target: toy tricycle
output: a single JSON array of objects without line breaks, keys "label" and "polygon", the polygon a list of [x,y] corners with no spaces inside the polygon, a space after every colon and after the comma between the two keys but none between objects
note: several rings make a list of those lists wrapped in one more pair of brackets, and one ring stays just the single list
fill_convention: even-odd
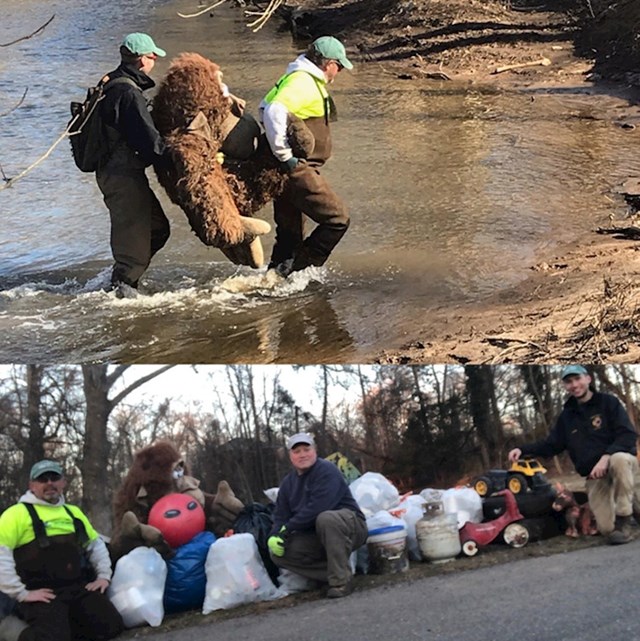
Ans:
[{"label": "toy tricycle", "polygon": [[525,546],[529,539],[529,530],[522,524],[517,522],[524,518],[519,510],[514,494],[510,490],[506,489],[495,494],[505,496],[505,512],[494,520],[482,523],[467,522],[459,531],[462,548],[462,552],[467,556],[474,556],[478,551],[479,547],[484,547],[493,541],[501,534],[505,542],[512,547],[518,548]]}]

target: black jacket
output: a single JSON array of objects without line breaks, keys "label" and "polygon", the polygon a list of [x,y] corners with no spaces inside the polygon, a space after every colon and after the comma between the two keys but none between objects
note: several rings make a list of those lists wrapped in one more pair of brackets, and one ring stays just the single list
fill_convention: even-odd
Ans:
[{"label": "black jacket", "polygon": [[108,74],[109,78],[127,77],[134,81],[139,89],[127,83],[116,84],[107,91],[101,105],[101,116],[106,125],[116,131],[114,149],[104,168],[108,172],[119,173],[134,169],[141,169],[152,164],[163,164],[166,160],[166,149],[162,138],[155,126],[148,109],[148,103],[142,92],[154,87],[155,83],[150,77],[140,71],[134,66],[122,63],[118,68]]},{"label": "black jacket", "polygon": [[595,392],[590,400],[581,405],[573,396],[566,401],[564,408],[546,439],[537,443],[521,445],[522,455],[532,455],[547,458],[567,450],[578,473],[586,478],[603,454],[613,454],[619,452],[625,452],[633,455],[637,453],[637,434],[622,404],[616,397],[609,394]]}]

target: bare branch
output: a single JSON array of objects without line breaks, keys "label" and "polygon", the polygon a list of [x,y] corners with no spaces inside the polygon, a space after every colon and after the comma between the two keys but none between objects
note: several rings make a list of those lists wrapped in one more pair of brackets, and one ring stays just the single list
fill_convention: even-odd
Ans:
[{"label": "bare branch", "polygon": [[191,14],[183,14],[179,12],[177,15],[183,18],[190,18],[199,16],[213,9],[227,1],[225,0],[218,0],[217,2],[210,6],[198,12]]},{"label": "bare branch", "polygon": [[5,44],[0,43],[0,47],[7,47],[17,43],[31,38],[35,36],[44,31],[45,28],[52,22],[55,17],[55,14],[53,14],[50,19],[46,22],[40,27],[29,35],[21,37],[15,40],[8,43],[3,43]]},{"label": "bare branch", "polygon": [[128,365],[118,365],[112,372],[112,373],[107,376],[107,385],[110,390],[115,382],[130,366]]},{"label": "bare branch", "polygon": [[17,181],[22,178],[33,169],[48,157],[58,145],[63,140],[68,137],[70,131],[77,119],[76,115],[70,122],[66,129],[44,154],[19,174],[9,179],[5,177],[3,172],[3,177],[5,181],[5,185],[0,185],[0,191],[12,186]]},{"label": "bare branch", "polygon": [[110,401],[111,407],[114,407],[120,402],[129,394],[145,383],[175,366],[173,365],[167,365],[162,367],[147,375],[142,377],[134,382],[122,391]]},{"label": "bare branch", "polygon": [[3,117],[14,111],[19,108],[22,103],[23,103],[26,96],[28,92],[28,88],[29,87],[25,88],[24,92],[18,103],[13,107],[7,111],[2,113],[0,113],[0,117]]}]

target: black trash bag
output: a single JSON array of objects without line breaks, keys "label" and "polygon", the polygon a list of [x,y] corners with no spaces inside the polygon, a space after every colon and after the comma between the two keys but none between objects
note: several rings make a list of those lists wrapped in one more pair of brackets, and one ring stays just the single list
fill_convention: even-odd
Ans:
[{"label": "black trash bag", "polygon": [[17,602],[12,598],[0,591],[0,620],[8,616],[13,613],[15,606]]},{"label": "black trash bag", "polygon": [[273,525],[273,512],[275,507],[273,504],[266,506],[259,503],[253,503],[244,507],[238,516],[233,526],[234,533],[251,533],[255,538],[261,558],[270,578],[276,587],[278,586],[277,578],[279,574],[279,569],[272,560],[269,554],[267,543],[271,529]]}]

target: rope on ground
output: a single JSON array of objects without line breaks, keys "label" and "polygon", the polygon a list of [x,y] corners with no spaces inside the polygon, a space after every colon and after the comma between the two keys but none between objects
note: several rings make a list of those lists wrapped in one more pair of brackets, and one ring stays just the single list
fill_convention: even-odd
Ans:
[{"label": "rope on ground", "polygon": [[284,0],[270,0],[269,4],[262,14],[255,20],[247,25],[255,33],[261,29],[266,24],[269,19],[278,8],[283,4]]},{"label": "rope on ground", "polygon": [[202,10],[192,14],[185,14],[178,12],[177,15],[183,18],[188,18],[197,17],[223,4],[227,0],[219,0],[213,4]]},{"label": "rope on ground", "polygon": [[77,118],[77,116],[71,120],[71,121],[65,130],[43,155],[35,161],[27,168],[17,175],[11,178],[7,179],[3,172],[4,184],[0,185],[0,191],[12,186],[16,182],[22,178],[47,158],[59,144],[63,140],[69,136],[69,133]]}]

